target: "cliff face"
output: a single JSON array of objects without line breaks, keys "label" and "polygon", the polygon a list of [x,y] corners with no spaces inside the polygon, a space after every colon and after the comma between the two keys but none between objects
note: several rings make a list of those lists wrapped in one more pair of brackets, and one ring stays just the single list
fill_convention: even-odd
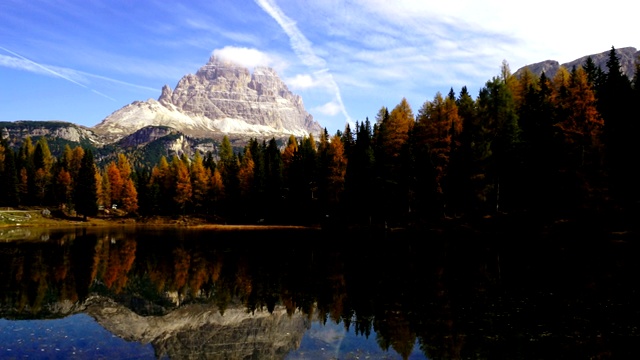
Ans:
[{"label": "cliff face", "polygon": [[304,108],[301,97],[290,92],[284,83],[273,69],[265,67],[257,67],[252,74],[248,69],[234,63],[214,57],[194,74],[185,75],[173,90],[165,85],[158,100],[137,101],[116,111],[93,128],[98,132],[116,134],[126,136],[146,126],[169,126],[190,136],[207,137],[223,134],[257,136],[276,136],[281,137],[289,135],[304,136],[310,134],[318,135],[323,129]]}]

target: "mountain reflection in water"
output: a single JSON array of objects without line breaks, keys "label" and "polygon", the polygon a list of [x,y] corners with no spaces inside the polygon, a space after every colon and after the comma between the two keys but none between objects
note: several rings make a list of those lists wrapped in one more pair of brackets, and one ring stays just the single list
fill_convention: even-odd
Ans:
[{"label": "mountain reflection in water", "polygon": [[[479,231],[464,227],[415,231],[356,231],[333,233],[310,229],[224,231],[166,228],[79,228],[68,231],[28,229],[21,235],[11,234],[12,241],[0,242],[0,357],[38,357],[37,350],[59,352],[45,357],[69,357],[60,353],[86,345],[83,355],[106,358],[129,352],[130,358],[276,358],[287,359],[344,358],[452,359],[471,358],[636,358],[639,320],[638,247],[631,239],[618,240],[601,233],[595,241],[591,230],[568,226],[520,233],[512,231]],[[109,333],[92,330],[97,334],[71,346],[59,337],[38,337],[33,329],[22,339],[15,329],[38,328],[46,318],[90,328],[93,320]],[[95,352],[105,342],[105,353]]]}]

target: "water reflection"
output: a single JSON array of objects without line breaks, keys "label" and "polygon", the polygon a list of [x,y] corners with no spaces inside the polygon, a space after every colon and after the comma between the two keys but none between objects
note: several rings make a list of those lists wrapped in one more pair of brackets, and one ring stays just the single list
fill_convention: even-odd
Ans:
[{"label": "water reflection", "polygon": [[[325,233],[318,230],[216,231],[163,228],[122,228],[27,231],[19,237],[11,232],[11,241],[0,243],[0,317],[13,321],[59,318],[74,314],[87,314],[109,332],[126,341],[153,345],[154,357],[182,358],[205,357],[300,358],[373,356],[440,359],[481,358],[582,358],[637,357],[639,352],[633,345],[638,336],[638,249],[634,241],[577,241],[565,238],[561,231],[541,237],[533,234],[483,233],[458,229],[452,231]],[[323,349],[332,341],[317,341],[319,328],[342,341],[336,354]],[[378,349],[369,348],[374,341]]]}]

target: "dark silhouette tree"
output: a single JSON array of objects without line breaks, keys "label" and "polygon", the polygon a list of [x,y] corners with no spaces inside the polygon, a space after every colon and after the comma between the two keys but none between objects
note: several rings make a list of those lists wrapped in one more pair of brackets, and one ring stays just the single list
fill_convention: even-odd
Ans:
[{"label": "dark silhouette tree", "polygon": [[0,204],[14,207],[19,205],[18,180],[15,159],[15,154],[4,138],[0,142]]},{"label": "dark silhouette tree", "polygon": [[75,189],[74,196],[75,210],[82,215],[86,222],[87,217],[96,215],[98,211],[97,200],[97,187],[95,173],[96,169],[93,154],[90,149],[85,149],[81,164],[78,173],[78,177],[75,182]]},{"label": "dark silhouette tree", "polygon": [[513,205],[513,195],[518,185],[518,172],[520,168],[519,150],[520,132],[514,98],[506,83],[505,79],[496,77],[487,82],[484,88],[480,90],[478,101],[478,114],[481,120],[484,145],[489,147],[480,150],[489,150],[489,157],[481,158],[488,161],[485,175],[488,181],[482,192],[487,198],[489,205],[497,211],[502,211]]}]

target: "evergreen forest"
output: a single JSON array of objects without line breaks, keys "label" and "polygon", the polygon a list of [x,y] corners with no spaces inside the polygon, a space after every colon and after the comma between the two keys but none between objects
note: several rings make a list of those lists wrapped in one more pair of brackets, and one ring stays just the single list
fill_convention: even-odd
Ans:
[{"label": "evergreen forest", "polygon": [[45,138],[25,139],[18,148],[11,148],[5,138],[0,146],[0,206],[43,206],[63,210],[85,217],[114,209],[128,216],[202,216],[214,222],[290,224],[399,225],[422,223],[444,218],[458,218],[522,213],[533,218],[576,216],[587,213],[624,218],[635,213],[640,199],[638,162],[640,150],[635,141],[640,119],[640,61],[631,80],[623,74],[613,46],[605,69],[598,68],[589,57],[582,67],[559,70],[552,78],[526,71],[515,77],[505,60],[498,75],[487,81],[475,97],[465,88],[437,94],[414,110],[404,98],[393,108],[382,106],[372,120],[358,121],[341,131],[300,138],[290,137],[283,147],[274,140],[251,139],[241,151],[235,151],[226,136],[215,153],[162,157],[157,164],[133,167],[126,154],[117,154],[117,159],[98,167],[91,148],[66,146],[59,156],[52,155]]}]

